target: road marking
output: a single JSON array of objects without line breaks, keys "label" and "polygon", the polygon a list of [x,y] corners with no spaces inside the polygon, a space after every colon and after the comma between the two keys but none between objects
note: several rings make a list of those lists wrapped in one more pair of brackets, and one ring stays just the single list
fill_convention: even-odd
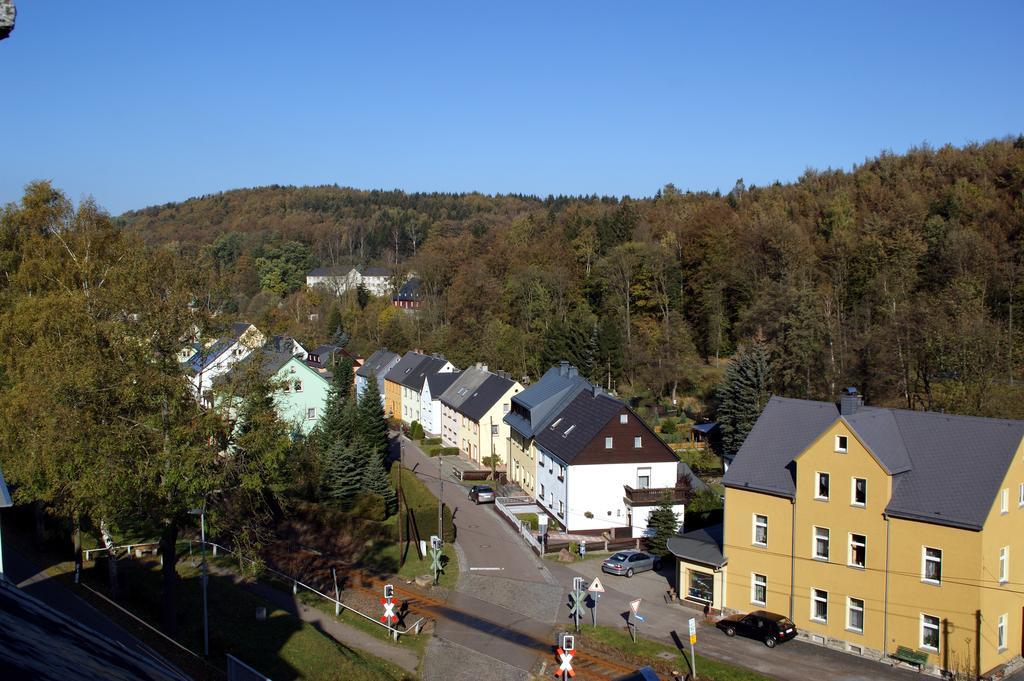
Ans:
[{"label": "road marking", "polygon": [[469,567],[469,570],[474,571],[501,571],[505,569],[502,567]]}]

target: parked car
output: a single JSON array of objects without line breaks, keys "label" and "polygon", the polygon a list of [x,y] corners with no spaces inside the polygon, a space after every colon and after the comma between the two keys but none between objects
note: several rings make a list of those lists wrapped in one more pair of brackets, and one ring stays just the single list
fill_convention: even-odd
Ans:
[{"label": "parked car", "polygon": [[716,622],[716,627],[722,630],[726,635],[731,637],[738,634],[762,641],[768,648],[774,648],[777,643],[787,641],[797,636],[797,630],[793,622],[785,616],[760,610],[745,615],[739,614],[726,617]]},{"label": "parked car", "polygon": [[655,569],[660,561],[656,557],[638,550],[627,550],[615,553],[604,561],[602,565],[602,571],[607,573],[631,577],[636,573]]},{"label": "parked car", "polygon": [[495,492],[490,486],[482,485],[475,485],[470,488],[469,497],[475,504],[486,503],[494,503],[495,499]]}]

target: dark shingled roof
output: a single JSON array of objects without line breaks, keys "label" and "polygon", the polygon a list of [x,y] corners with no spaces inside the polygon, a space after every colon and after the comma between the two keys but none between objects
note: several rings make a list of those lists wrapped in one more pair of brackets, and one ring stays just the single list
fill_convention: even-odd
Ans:
[{"label": "dark shingled roof", "polygon": [[603,393],[594,394],[593,390],[585,390],[578,393],[572,401],[559,411],[551,425],[543,427],[535,436],[535,441],[546,450],[570,466],[577,455],[601,430],[606,424],[620,413],[624,407],[623,403]]},{"label": "dark shingled roof", "polygon": [[[1014,455],[1024,437],[1024,421],[1016,421],[862,406],[856,413],[842,418],[894,478],[893,493],[885,513],[894,516],[975,530],[981,529]],[[755,490],[792,498],[794,493],[795,458],[841,415],[835,403],[772,397],[722,480],[727,487]]]},{"label": "dark shingled roof", "polygon": [[238,341],[241,337],[252,325],[247,322],[236,322],[231,325],[227,334],[216,341],[205,353],[205,357],[198,351],[190,358],[189,362],[190,368],[193,373],[197,373],[209,366],[228,349]]},{"label": "dark shingled roof", "polygon": [[458,377],[440,396],[440,401],[445,405],[458,411],[477,388],[487,380],[489,372],[477,366],[471,366],[460,373]]},{"label": "dark shingled roof", "polygon": [[379,267],[367,267],[361,271],[361,275],[365,277],[387,277],[391,276],[392,272],[389,268]]},{"label": "dark shingled roof", "polygon": [[421,287],[422,283],[419,278],[411,278],[401,286],[397,293],[393,297],[393,301],[418,301],[422,299]]},{"label": "dark shingled roof", "polygon": [[372,376],[377,376],[386,366],[399,357],[396,353],[390,351],[385,348],[375,352],[365,361],[363,365],[356,369],[355,374],[368,378]]},{"label": "dark shingled roof", "polygon": [[533,437],[551,422],[563,407],[589,386],[588,382],[579,376],[574,367],[565,362],[551,368],[536,382],[511,398],[514,404],[529,411],[530,418],[528,419],[512,411],[504,417],[504,422],[525,437]]},{"label": "dark shingled roof", "polygon": [[668,539],[667,546],[668,550],[680,559],[716,568],[723,566],[727,561],[723,553],[723,524],[719,523],[715,525],[685,533]]},{"label": "dark shingled roof", "polygon": [[491,374],[462,404],[458,411],[473,421],[479,421],[481,417],[491,409],[498,400],[514,385],[514,381],[496,374]]},{"label": "dark shingled roof", "polygon": [[322,267],[316,268],[308,272],[306,276],[343,276],[352,270],[352,267],[348,266],[329,266],[327,267]]},{"label": "dark shingled roof", "polygon": [[412,351],[408,351],[388,372],[385,376],[385,379],[394,383],[402,384],[402,380],[411,373],[420,363],[426,359],[426,355]]},{"label": "dark shingled roof", "polygon": [[443,372],[428,374],[426,380],[430,388],[431,400],[440,399],[441,394],[451,386],[462,373],[455,370],[451,372]]},{"label": "dark shingled roof", "polygon": [[[417,355],[415,362],[411,361],[407,364],[406,360],[410,358],[408,353],[388,374],[387,379],[418,392],[422,390],[423,385],[426,375],[438,372],[449,362],[442,357]],[[402,372],[395,376],[400,368]]]},{"label": "dark shingled roof", "polygon": [[62,614],[0,577],[0,630],[3,643],[0,647],[0,679],[31,679],[35,681],[65,681],[69,679],[102,679],[112,681],[187,681],[191,678],[148,650],[129,648]]}]

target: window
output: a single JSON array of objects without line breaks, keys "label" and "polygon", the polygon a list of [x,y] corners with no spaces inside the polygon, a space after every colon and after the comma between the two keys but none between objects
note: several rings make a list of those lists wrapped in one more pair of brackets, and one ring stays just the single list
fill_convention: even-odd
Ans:
[{"label": "window", "polygon": [[864,568],[866,563],[866,536],[852,533],[850,535],[848,565],[854,567]]},{"label": "window", "polygon": [[999,550],[999,580],[1000,584],[1005,584],[1008,580],[1008,560],[1009,546],[1003,547]]},{"label": "window", "polygon": [[812,620],[824,623],[827,622],[828,614],[828,595],[827,591],[811,588],[811,612],[810,616]]},{"label": "window", "polygon": [[846,453],[848,448],[848,437],[846,436],[840,435],[835,437],[835,452]]},{"label": "window", "polygon": [[848,597],[847,602],[848,606],[847,611],[847,622],[846,629],[860,633],[863,633],[864,625],[864,600],[852,597]]},{"label": "window", "polygon": [[1019,487],[1019,496],[1018,505],[1024,508],[1024,483],[1021,483]]},{"label": "window", "polygon": [[508,403],[504,403],[502,407],[503,413],[504,414],[508,414],[510,410],[510,404]]},{"label": "window", "polygon": [[311,420],[315,420],[316,418],[316,407],[312,407],[307,409],[307,419]]},{"label": "window", "polygon": [[637,468],[637,485],[638,489],[646,489],[650,487],[651,469],[649,468]]},{"label": "window", "polygon": [[540,483],[539,487],[540,497],[542,499],[544,498],[545,494],[545,488],[543,483]]},{"label": "window", "polygon": [[828,500],[829,496],[829,474],[827,473],[818,472],[816,475],[816,489],[815,498],[821,500]]},{"label": "window", "polygon": [[499,433],[499,426],[496,424],[492,424],[491,427],[491,435],[496,437]]},{"label": "window", "polygon": [[635,436],[634,439],[634,448],[641,448],[642,446],[642,440],[641,436]]},{"label": "window", "polygon": [[290,392],[291,388],[290,384],[286,382],[285,382],[283,386],[283,392],[287,393]]},{"label": "window", "polygon": [[294,385],[294,389],[297,393],[302,391],[302,385],[301,381],[296,381]]},{"label": "window", "polygon": [[921,617],[921,636],[920,647],[927,650],[938,651],[939,647],[939,631],[940,621],[938,617],[922,614]]},{"label": "window", "polygon": [[1008,513],[1009,501],[1009,490],[1004,488],[1001,492],[1000,503],[1000,510],[1002,514]]},{"label": "window", "polygon": [[761,546],[766,546],[768,537],[768,517],[765,515],[755,515],[753,517],[753,536],[752,540],[753,544]]},{"label": "window", "polygon": [[1006,650],[1007,647],[1006,642],[1006,628],[1007,614],[1001,614],[997,621],[997,647],[1000,652]]},{"label": "window", "polygon": [[922,556],[922,581],[937,584],[941,583],[941,574],[942,550],[928,547],[923,547]]},{"label": "window", "polygon": [[558,506],[558,514],[560,517],[564,517],[564,505],[563,501],[560,500]]},{"label": "window", "polygon": [[858,478],[852,478],[851,504],[855,506],[862,507],[866,506],[866,479]]},{"label": "window", "polygon": [[813,557],[820,560],[829,560],[829,548],[830,532],[828,528],[814,527],[814,536]]},{"label": "window", "polygon": [[611,436],[607,436],[604,441],[604,445],[605,449],[611,449],[613,446],[613,439]]},{"label": "window", "polygon": [[754,573],[752,573],[751,580],[751,603],[762,606],[766,605],[766,576]]},{"label": "window", "polygon": [[628,415],[626,414],[620,414],[619,419],[619,423],[622,424],[627,424],[628,420]]}]

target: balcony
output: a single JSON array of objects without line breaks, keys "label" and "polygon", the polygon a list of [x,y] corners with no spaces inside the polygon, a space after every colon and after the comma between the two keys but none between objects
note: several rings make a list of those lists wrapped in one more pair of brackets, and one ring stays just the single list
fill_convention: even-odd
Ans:
[{"label": "balcony", "polygon": [[627,506],[646,506],[659,505],[667,494],[674,505],[687,503],[688,499],[686,497],[685,490],[674,488],[647,488],[635,489],[627,485],[624,485],[625,494],[624,501]]}]

